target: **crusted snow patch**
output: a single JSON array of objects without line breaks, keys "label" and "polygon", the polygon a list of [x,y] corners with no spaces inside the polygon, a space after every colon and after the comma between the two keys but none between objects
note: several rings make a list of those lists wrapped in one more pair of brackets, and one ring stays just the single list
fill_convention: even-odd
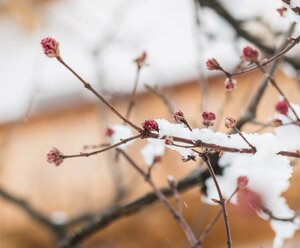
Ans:
[{"label": "crusted snow patch", "polygon": [[159,144],[148,143],[141,149],[141,153],[143,157],[144,161],[146,165],[151,166],[153,165],[157,157],[159,157],[163,156],[165,151],[165,147],[163,145]]},{"label": "crusted snow patch", "polygon": [[[132,131],[129,127],[121,124],[117,124],[112,126],[109,128],[113,131],[109,138],[110,144],[115,144],[121,141],[122,140],[129,138],[133,136]],[[134,140],[132,140],[117,147],[120,149],[124,149],[125,147],[134,143]]]}]

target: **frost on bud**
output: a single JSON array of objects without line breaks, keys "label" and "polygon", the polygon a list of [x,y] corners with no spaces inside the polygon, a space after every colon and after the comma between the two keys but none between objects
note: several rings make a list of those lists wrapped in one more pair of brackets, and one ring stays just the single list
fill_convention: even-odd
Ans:
[{"label": "frost on bud", "polygon": [[52,148],[47,154],[47,162],[49,163],[53,163],[57,166],[58,166],[62,163],[64,158],[63,157],[62,153],[56,148]]},{"label": "frost on bud", "polygon": [[165,144],[168,145],[173,145],[174,142],[173,137],[167,136],[165,139]]},{"label": "frost on bud", "polygon": [[213,58],[209,59],[206,61],[206,66],[208,70],[220,70],[220,66],[217,60]]},{"label": "frost on bud", "polygon": [[202,115],[203,121],[203,125],[207,127],[209,126],[213,126],[214,124],[215,119],[216,121],[216,117],[215,113],[211,112],[203,112]]},{"label": "frost on bud", "polygon": [[284,100],[281,100],[277,102],[275,106],[276,111],[280,113],[280,114],[287,115],[289,106],[288,107],[288,103]]},{"label": "frost on bud", "polygon": [[56,40],[50,37],[47,37],[43,39],[42,38],[41,43],[42,47],[46,56],[51,58],[56,57],[56,58],[60,57],[59,44]]},{"label": "frost on bud", "polygon": [[185,119],[183,112],[179,110],[180,111],[176,111],[173,115],[173,120],[178,123],[181,123],[186,120]]},{"label": "frost on bud", "polygon": [[236,80],[234,80],[231,78],[226,78],[225,83],[224,81],[224,86],[226,91],[231,91],[235,89],[236,87]]},{"label": "frost on bud", "polygon": [[142,124],[142,125],[144,129],[144,130],[151,131],[157,131],[158,133],[159,129],[158,124],[155,120],[145,120]]},{"label": "frost on bud", "polygon": [[227,117],[225,120],[225,127],[228,128],[234,128],[236,124],[236,120],[235,119],[231,117]]},{"label": "frost on bud", "polygon": [[284,16],[285,12],[286,14],[287,8],[285,7],[280,7],[282,8],[277,8],[276,10],[279,14],[280,16]]},{"label": "frost on bud", "polygon": [[247,46],[243,48],[243,53],[241,57],[242,60],[246,62],[254,63],[257,62],[257,61],[259,54],[258,50],[257,50],[254,48],[250,46]]},{"label": "frost on bud", "polygon": [[237,185],[239,189],[245,189],[247,187],[249,180],[247,176],[239,176],[237,179]]},{"label": "frost on bud", "polygon": [[105,132],[105,136],[108,137],[112,137],[115,132],[114,131],[112,128],[108,127],[109,128],[106,128]]},{"label": "frost on bud", "polygon": [[134,60],[134,61],[138,67],[139,68],[143,67],[146,63],[145,62],[147,57],[147,53],[144,51],[141,55]]}]

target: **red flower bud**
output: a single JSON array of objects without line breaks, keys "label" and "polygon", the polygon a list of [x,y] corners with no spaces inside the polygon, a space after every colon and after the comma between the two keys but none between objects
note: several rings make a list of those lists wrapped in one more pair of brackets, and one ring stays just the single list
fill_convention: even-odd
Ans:
[{"label": "red flower bud", "polygon": [[182,112],[183,111],[178,110],[180,111],[176,111],[173,115],[173,120],[178,123],[180,123],[184,121],[185,120],[184,115]]},{"label": "red flower bud", "polygon": [[220,66],[217,60],[213,58],[209,59],[206,61],[206,66],[208,70],[219,70],[220,68]]},{"label": "red flower bud", "polygon": [[57,59],[60,55],[59,47],[59,43],[54,39],[50,37],[45,37],[47,38],[42,39],[41,44],[43,49],[46,56],[51,58],[56,57]]},{"label": "red flower bud", "polygon": [[282,101],[278,101],[275,106],[276,111],[284,115],[287,115],[289,106],[288,107],[288,103],[284,100],[280,100]]},{"label": "red flower bud", "polygon": [[254,48],[250,46],[246,46],[243,50],[243,55],[241,57],[243,61],[252,63],[257,62],[258,56],[259,56],[259,52]]},{"label": "red flower bud", "polygon": [[216,117],[215,113],[211,112],[203,112],[202,115],[203,121],[203,125],[207,127],[209,126],[213,126],[214,124],[214,120],[215,122]]},{"label": "red flower bud", "polygon": [[134,60],[134,61],[139,68],[140,68],[145,65],[145,62],[147,57],[147,53],[144,51],[139,57]]},{"label": "red flower bud", "polygon": [[112,128],[108,127],[109,128],[106,128],[105,132],[105,136],[109,137],[113,137],[112,136],[114,133],[115,132]]},{"label": "red flower bud", "polygon": [[234,80],[230,78],[226,78],[225,82],[224,83],[225,90],[230,91],[234,90],[236,87],[236,80]]},{"label": "red flower bud", "polygon": [[156,131],[158,132],[159,130],[158,123],[154,120],[145,120],[142,124],[143,128],[148,131]]},{"label": "red flower bud", "polygon": [[53,148],[48,152],[47,157],[47,162],[52,163],[53,163],[57,166],[58,166],[62,163],[64,158],[63,157],[62,153],[56,148]]},{"label": "red flower bud", "polygon": [[236,124],[236,120],[235,119],[231,117],[227,117],[225,120],[225,127],[228,128],[234,128]]}]

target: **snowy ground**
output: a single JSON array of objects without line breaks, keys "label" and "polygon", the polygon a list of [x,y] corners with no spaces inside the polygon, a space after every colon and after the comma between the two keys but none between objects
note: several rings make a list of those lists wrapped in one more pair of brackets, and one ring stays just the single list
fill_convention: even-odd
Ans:
[{"label": "snowy ground", "polygon": [[[110,94],[128,93],[132,86],[135,73],[135,67],[132,60],[145,50],[149,53],[149,65],[142,73],[140,89],[144,88],[142,83],[167,85],[195,78],[206,69],[198,67],[209,57],[215,57],[229,69],[239,61],[238,50],[247,42],[241,39],[237,44],[234,32],[225,22],[209,9],[203,9],[199,15],[202,23],[201,32],[196,33],[194,5],[192,0],[89,0],[66,0],[53,4],[41,13],[37,29],[30,33],[14,22],[6,16],[0,16],[0,122],[16,120],[24,116],[33,99],[33,111],[47,107],[58,108],[71,102],[73,98],[85,100],[92,98],[82,90],[81,85],[58,63],[53,59],[47,59],[42,53],[39,41],[45,36],[51,36],[60,41],[62,57],[101,91]],[[263,16],[264,20],[274,29],[284,31],[288,25],[288,21],[278,15],[275,9],[281,5],[280,1],[268,0],[263,1],[259,0],[222,0],[227,8],[237,17],[243,19],[255,16]],[[267,37],[265,28],[255,27],[257,33]]]}]

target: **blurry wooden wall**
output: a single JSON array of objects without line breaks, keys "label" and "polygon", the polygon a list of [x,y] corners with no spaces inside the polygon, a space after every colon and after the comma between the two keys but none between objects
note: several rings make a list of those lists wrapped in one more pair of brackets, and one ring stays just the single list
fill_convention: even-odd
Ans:
[{"label": "blurry wooden wall", "polygon": [[[80,153],[84,145],[105,143],[104,130],[109,124],[120,123],[118,119],[100,105],[90,105],[76,108],[38,116],[31,118],[26,122],[3,124],[0,128],[0,185],[14,194],[27,200],[37,209],[50,216],[55,212],[63,212],[68,218],[83,212],[100,212],[112,206],[115,197],[114,182],[112,174],[116,168],[121,172],[122,178],[121,182],[128,194],[121,202],[127,202],[141,196],[150,189],[128,164],[122,160],[117,163],[113,160],[113,152],[106,153],[87,158],[68,159],[59,167],[46,163],[46,154],[53,145],[66,154]],[[178,225],[159,202],[130,217],[122,219],[110,225],[104,230],[94,235],[86,242],[84,247],[108,247],[137,248],[142,246],[146,248],[170,247],[175,248],[187,247],[185,239]],[[55,241],[49,232],[25,214],[22,210],[0,198],[0,248],[17,247],[53,247]],[[229,214],[234,247],[269,247],[273,235],[268,223],[255,216],[243,216],[230,205]],[[193,127],[201,126],[201,112],[200,108],[201,96],[198,82],[190,82],[162,90],[177,108],[182,110]],[[218,208],[202,204],[198,187],[182,195],[187,205],[183,212],[197,235],[215,215]],[[238,78],[238,89],[231,93],[229,102],[224,111],[222,119],[227,115],[237,117],[241,114],[261,81],[261,75],[257,72]],[[168,151],[161,163],[155,166],[153,176],[159,185],[166,185],[166,178],[170,173],[179,179],[198,166],[195,162],[182,163],[178,154]],[[171,119],[167,109],[157,97],[148,93],[142,93],[137,98],[137,102],[132,114],[132,121],[137,124],[148,118],[164,118]],[[223,87],[224,77],[210,79],[205,110],[217,112],[222,107],[225,94]],[[258,118],[264,122],[274,112],[274,104],[278,99],[278,95],[273,88],[269,87],[260,105]],[[225,236],[223,222],[221,219],[207,238],[204,247],[225,247]],[[296,165],[291,187],[287,195],[290,206],[294,209],[300,209],[299,180],[299,170]],[[291,101],[299,103],[299,84],[288,79],[280,73],[277,78]],[[146,141],[139,141],[127,149],[143,167],[142,160],[137,148],[143,145]],[[126,109],[128,98],[124,97],[113,100],[112,104],[124,114]],[[255,130],[259,127],[247,125],[246,130]]]}]

